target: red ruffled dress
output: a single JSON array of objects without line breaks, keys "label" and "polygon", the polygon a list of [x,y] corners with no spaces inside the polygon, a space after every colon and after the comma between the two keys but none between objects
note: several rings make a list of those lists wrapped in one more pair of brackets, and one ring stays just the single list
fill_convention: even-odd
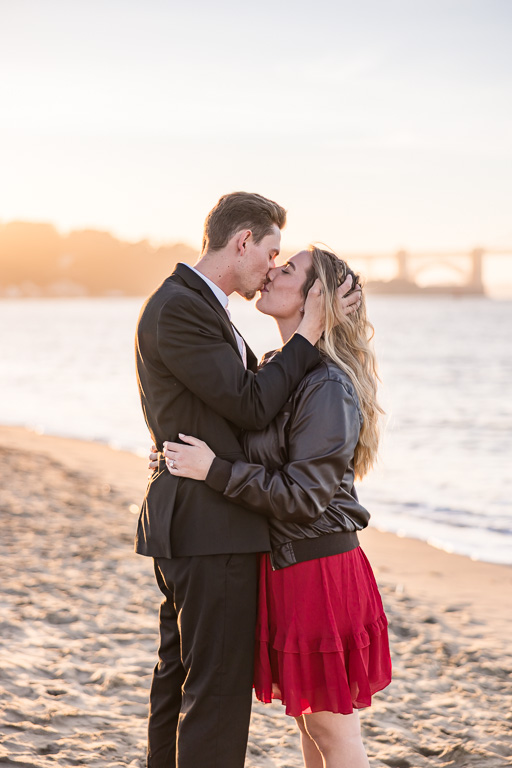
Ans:
[{"label": "red ruffled dress", "polygon": [[322,711],[347,714],[356,709],[370,706],[372,695],[387,686],[391,679],[391,666],[387,630],[387,621],[371,567],[361,547],[351,551],[304,562],[273,571],[268,554],[261,555],[258,617],[256,638],[254,687],[258,700],[269,703],[273,698],[281,699],[286,708],[286,713],[293,716]]}]

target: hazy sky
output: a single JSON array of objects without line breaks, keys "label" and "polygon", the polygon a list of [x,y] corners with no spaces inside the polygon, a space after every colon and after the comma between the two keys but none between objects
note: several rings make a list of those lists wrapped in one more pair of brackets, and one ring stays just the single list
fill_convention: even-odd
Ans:
[{"label": "hazy sky", "polygon": [[379,0],[295,2],[178,2],[174,0],[0,0],[0,219],[50,220],[62,230],[87,227],[105,228],[126,239],[181,240],[198,246],[204,216],[222,193],[239,189],[260,192],[280,201],[290,211],[284,245],[295,247],[316,239],[346,251],[490,246],[512,246],[512,2],[505,0]]}]

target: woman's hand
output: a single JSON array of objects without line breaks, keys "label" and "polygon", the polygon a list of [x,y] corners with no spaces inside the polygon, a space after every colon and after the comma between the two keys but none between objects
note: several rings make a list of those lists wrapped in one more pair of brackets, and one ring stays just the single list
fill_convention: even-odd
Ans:
[{"label": "woman's hand", "polygon": [[182,441],[188,445],[172,442],[164,442],[164,452],[167,468],[172,475],[180,477],[185,477],[197,480],[205,480],[214,458],[215,454],[206,443],[194,437],[181,434],[178,435]]},{"label": "woman's hand", "polygon": [[148,469],[150,469],[153,473],[157,469],[158,465],[158,452],[156,446],[152,444],[150,453],[148,457],[149,461],[148,465]]}]

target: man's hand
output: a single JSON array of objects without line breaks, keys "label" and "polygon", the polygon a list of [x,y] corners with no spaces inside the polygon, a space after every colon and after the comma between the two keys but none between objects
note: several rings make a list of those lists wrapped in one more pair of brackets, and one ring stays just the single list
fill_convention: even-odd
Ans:
[{"label": "man's hand", "polygon": [[[303,335],[313,346],[320,339],[325,327],[325,314],[324,297],[322,292],[320,280],[318,278],[309,290],[304,307],[304,316],[295,333]],[[343,284],[337,288],[336,293],[339,316],[346,316],[357,310],[361,303],[361,289],[358,284],[352,292],[352,278],[349,274]]]},{"label": "man's hand", "polygon": [[325,321],[325,309],[324,304],[325,298],[322,291],[320,279],[316,279],[313,285],[308,292],[304,306],[304,315],[296,331],[299,334],[305,337],[311,344],[315,345],[320,338],[324,329]]},{"label": "man's hand", "polygon": [[349,274],[344,282],[336,291],[339,314],[346,316],[358,310],[361,304],[361,298],[362,294],[361,287],[358,283],[352,291],[352,276]]}]

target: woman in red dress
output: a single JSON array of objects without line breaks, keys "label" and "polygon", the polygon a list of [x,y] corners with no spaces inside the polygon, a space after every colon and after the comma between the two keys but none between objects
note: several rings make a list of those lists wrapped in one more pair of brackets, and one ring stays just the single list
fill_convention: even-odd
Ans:
[{"label": "woman in red dress", "polygon": [[358,542],[357,531],[367,526],[370,515],[357,499],[353,478],[362,477],[371,467],[377,454],[380,408],[377,402],[377,377],[374,354],[369,343],[374,330],[366,318],[364,291],[360,308],[348,317],[338,317],[335,290],[351,273],[354,288],[358,279],[345,263],[330,252],[313,247],[294,255],[286,265],[273,269],[255,307],[276,319],[284,342],[293,334],[299,324],[307,290],[319,278],[325,297],[325,331],[318,345],[323,360],[309,372],[273,422],[262,431],[245,434],[244,447],[248,461],[231,463],[215,455],[203,441],[180,434],[181,443],[167,443],[165,454],[170,473],[203,481],[237,503],[268,518],[272,550],[261,557],[259,608],[256,642],[254,685],[257,698],[266,703],[278,697],[298,723],[306,768],[368,768],[369,764],[361,738],[357,709],[370,706],[372,695],[388,685],[392,676],[385,614],[372,570]]}]

